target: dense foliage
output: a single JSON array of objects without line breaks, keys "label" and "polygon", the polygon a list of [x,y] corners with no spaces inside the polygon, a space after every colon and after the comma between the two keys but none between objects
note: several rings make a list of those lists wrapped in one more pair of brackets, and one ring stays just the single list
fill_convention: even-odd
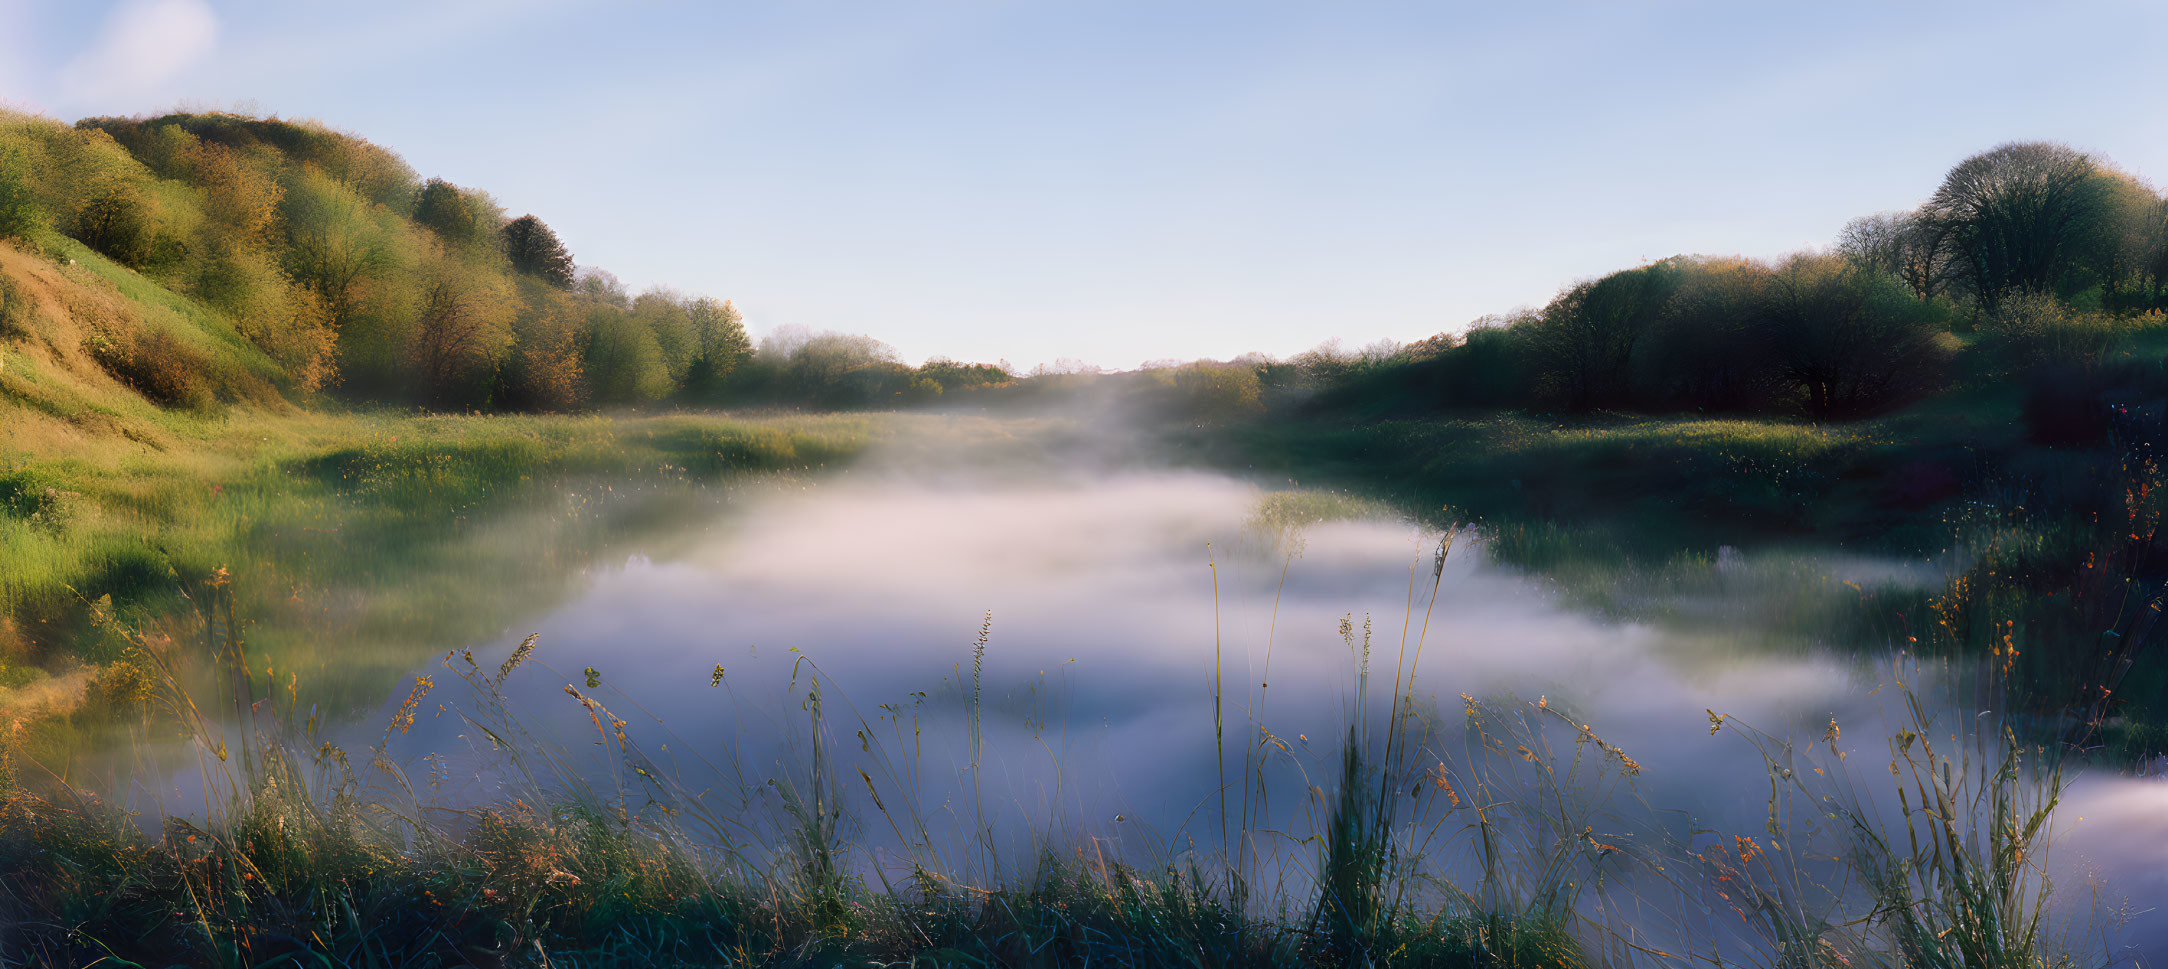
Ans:
[{"label": "dense foliage", "polygon": [[[572,255],[552,228],[532,213],[511,219],[488,194],[438,178],[422,179],[396,154],[317,124],[219,113],[87,119],[71,127],[27,114],[0,114],[0,234],[35,250],[68,237],[229,322],[279,365],[279,391],[299,399],[325,393],[346,401],[410,404],[449,410],[559,410],[666,403],[879,406],[936,398],[943,390],[1008,379],[997,367],[965,372],[945,360],[930,372],[908,367],[870,338],[827,335],[777,346],[759,359],[733,305],[658,289],[632,297],[608,273],[575,269]],[[193,360],[168,367],[173,385],[220,382],[188,369],[215,367],[215,361]],[[116,375],[130,384],[125,353],[107,353]],[[202,404],[195,396],[152,393],[162,404]]]},{"label": "dense foliage", "polygon": [[1842,419],[1878,414],[1963,382],[2099,363],[2112,345],[2151,328],[2168,308],[2168,201],[2142,181],[2089,156],[2056,144],[2016,142],[1959,162],[1919,210],[1857,219],[1830,252],[1797,254],[1770,263],[1733,257],[1677,256],[1573,285],[1540,309],[1480,320],[1467,330],[1366,359],[1317,352],[1266,367],[1265,376],[1331,410],[1402,414],[1505,407],[1550,412],[1712,413]]}]

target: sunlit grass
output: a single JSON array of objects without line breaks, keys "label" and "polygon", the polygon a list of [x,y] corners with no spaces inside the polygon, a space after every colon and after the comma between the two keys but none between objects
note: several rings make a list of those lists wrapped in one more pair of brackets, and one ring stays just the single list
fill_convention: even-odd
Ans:
[{"label": "sunlit grass", "polygon": [[[113,659],[86,622],[92,605],[103,600],[133,621],[162,623],[177,637],[197,623],[192,591],[217,568],[241,577],[252,622],[250,650],[282,662],[305,655],[321,668],[399,670],[415,660],[415,632],[451,621],[459,635],[486,634],[553,581],[581,568],[594,553],[659,535],[671,516],[696,513],[707,487],[737,474],[815,471],[847,460],[884,429],[878,418],[781,416],[495,417],[240,412],[178,424],[179,442],[162,448],[110,436],[64,454],[16,454],[0,467],[0,685]],[[352,701],[375,691],[366,676],[354,678]]]}]

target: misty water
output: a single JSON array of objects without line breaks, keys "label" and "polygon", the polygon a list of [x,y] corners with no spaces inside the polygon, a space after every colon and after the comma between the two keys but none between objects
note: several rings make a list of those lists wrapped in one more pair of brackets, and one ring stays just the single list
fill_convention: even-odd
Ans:
[{"label": "misty water", "polygon": [[[1578,606],[1571,590],[1498,566],[1465,538],[1438,567],[1441,534],[1379,505],[1155,461],[1111,435],[930,418],[841,473],[743,483],[679,526],[669,554],[599,563],[558,607],[520,618],[491,641],[441,643],[449,659],[412,670],[435,681],[404,734],[385,728],[411,693],[411,678],[331,735],[353,751],[385,742],[419,803],[456,807],[588,788],[600,801],[720,819],[716,837],[774,849],[791,798],[810,798],[816,727],[847,840],[874,850],[853,863],[905,868],[915,849],[1012,869],[1040,850],[1101,853],[1148,865],[1215,848],[1222,836],[1220,792],[1241,782],[1245,749],[1262,750],[1264,853],[1296,869],[1317,850],[1305,844],[1357,709],[1363,636],[1369,637],[1368,723],[1381,724],[1396,659],[1440,745],[1459,744],[1465,695],[1523,709],[1536,700],[1586,726],[1639,764],[1638,776],[1610,775],[1597,817],[1615,826],[1695,827],[1760,836],[1772,787],[1763,757],[1735,731],[1710,732],[1710,709],[1802,746],[1824,738],[1833,719],[1864,787],[1887,789],[1887,738],[1903,724],[1891,658],[1808,646],[1768,649],[1750,598],[1728,604],[1729,632],[1615,621]],[[2098,876],[2139,906],[2168,892],[2168,783],[2100,774],[2078,778],[2061,814],[2055,868],[2074,899]],[[1763,594],[1772,581],[1939,582],[1932,564],[1724,554],[1718,566],[1743,598]],[[487,682],[530,632],[536,648],[502,685],[503,711],[452,674],[466,668]],[[561,762],[519,761],[491,739],[516,729],[561,753]],[[2164,944],[2143,917],[2133,923],[2144,945]],[[1932,688],[1934,671],[1910,670],[1916,688]],[[1214,738],[1216,683],[1224,744]],[[972,856],[983,841],[1007,855]]]}]

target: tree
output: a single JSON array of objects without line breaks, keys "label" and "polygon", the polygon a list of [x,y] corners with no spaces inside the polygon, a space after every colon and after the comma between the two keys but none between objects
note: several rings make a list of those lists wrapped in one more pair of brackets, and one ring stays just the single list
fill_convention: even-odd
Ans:
[{"label": "tree", "polygon": [[500,371],[497,405],[520,410],[560,411],[575,408],[585,396],[578,320],[565,298],[547,296],[530,304],[514,322],[515,342]]},{"label": "tree", "polygon": [[634,299],[631,312],[636,321],[652,335],[668,377],[673,386],[681,386],[688,380],[699,353],[699,339],[690,312],[690,300],[666,287],[652,287]]},{"label": "tree", "polygon": [[1859,265],[1900,278],[1923,301],[1945,292],[1955,268],[1942,224],[1920,213],[1885,213],[1855,219],[1846,225],[1837,245],[1837,251]]},{"label": "tree", "polygon": [[89,247],[125,265],[140,268],[149,257],[151,232],[144,198],[133,186],[125,183],[113,183],[98,189],[78,206],[75,215],[76,237]]},{"label": "tree", "polygon": [[2082,257],[2102,289],[2102,304],[2113,311],[2145,311],[2158,303],[2162,254],[2161,217],[2168,212],[2161,197],[2143,182],[2127,173],[2104,167],[2096,179],[2100,189],[2101,209],[2096,229],[2088,235]]},{"label": "tree", "polygon": [[574,290],[591,300],[618,308],[630,308],[631,299],[620,279],[606,270],[592,267],[585,267],[577,270],[574,275]]},{"label": "tree", "polygon": [[1772,274],[1765,265],[1742,259],[1682,261],[1680,284],[1636,356],[1633,401],[1643,407],[1728,412],[1758,411],[1770,402],[1772,366],[1766,338],[1756,319]]},{"label": "tree", "polygon": [[697,354],[686,380],[686,393],[697,396],[711,391],[734,375],[752,353],[752,344],[743,323],[742,315],[729,300],[720,302],[704,297],[693,302],[688,311],[698,341]]},{"label": "tree", "polygon": [[2144,229],[2140,236],[2140,249],[2138,257],[2139,278],[2149,303],[2153,308],[2168,308],[2168,200],[2163,200],[2155,205],[2144,222]]},{"label": "tree", "polygon": [[44,222],[32,189],[23,175],[21,159],[18,153],[0,157],[0,238],[29,238]]},{"label": "tree", "polygon": [[1529,347],[1543,390],[1567,408],[1585,409],[1622,403],[1627,394],[1635,350],[1658,322],[1681,279],[1680,260],[1667,260],[1646,266],[1622,271],[1576,286],[1552,301],[1529,329]]},{"label": "tree", "polygon": [[430,229],[445,243],[460,246],[478,246],[502,216],[493,201],[481,193],[469,192],[440,178],[430,178],[415,194],[413,221]]},{"label": "tree", "polygon": [[543,280],[559,288],[570,288],[573,281],[573,258],[551,228],[536,216],[527,214],[506,224],[501,233],[505,252],[515,269]]},{"label": "tree", "polygon": [[284,263],[291,278],[315,291],[336,328],[351,322],[360,308],[369,284],[389,274],[400,262],[392,233],[378,216],[378,211],[362,196],[320,174],[311,173],[298,181],[286,194],[282,206],[289,238]]},{"label": "tree", "polygon": [[486,394],[473,378],[490,370],[512,339],[508,326],[513,309],[499,279],[472,271],[469,267],[446,261],[433,266],[422,288],[416,322],[409,339],[409,358],[428,400],[439,405],[478,404]]},{"label": "tree", "polygon": [[1801,407],[1812,417],[1827,419],[1863,415],[1932,388],[1948,355],[1940,331],[1940,305],[1915,299],[1896,278],[1831,257],[1796,256],[1779,267],[1769,281],[1764,321],[1778,376],[1801,397]]},{"label": "tree", "polygon": [[1950,248],[1957,273],[1988,308],[2010,293],[2021,290],[2067,293],[2077,288],[2089,235],[2097,231],[2106,209],[2106,189],[2100,166],[2090,157],[2064,145],[2044,142],[2010,143],[1964,160],[1950,171],[1924,211]]},{"label": "tree", "polygon": [[270,239],[275,226],[284,190],[277,181],[232,150],[221,145],[198,142],[180,152],[180,162],[186,167],[189,180],[204,191],[207,212],[230,233],[232,244],[249,247],[261,247]]},{"label": "tree", "polygon": [[599,404],[639,404],[667,398],[673,386],[653,332],[627,310],[605,304],[589,304],[581,345],[581,370],[592,401]]}]

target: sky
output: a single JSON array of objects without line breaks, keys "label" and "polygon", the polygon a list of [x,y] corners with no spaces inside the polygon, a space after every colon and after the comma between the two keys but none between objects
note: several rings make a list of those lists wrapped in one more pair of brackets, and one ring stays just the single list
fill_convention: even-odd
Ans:
[{"label": "sky", "polygon": [[1547,299],[1574,281],[1680,252],[1771,257],[1832,242],[1850,217],[1917,205],[1962,157],[2012,139],[2062,140],[2157,182],[2168,182],[2168,3],[1356,3],[1178,0],[1063,2],[524,2],[264,0],[0,0],[0,101],[63,119],[215,108],[318,120],[398,150],[419,172],[490,192],[514,215],[532,212],[554,226],[581,264],[609,269],[636,290],[654,285],[735,300],[756,331],[784,325],[874,334],[914,361],[935,355],[1029,365],[1072,359],[1120,369],[1150,360],[1293,354],[1326,341],[1414,340]]}]

